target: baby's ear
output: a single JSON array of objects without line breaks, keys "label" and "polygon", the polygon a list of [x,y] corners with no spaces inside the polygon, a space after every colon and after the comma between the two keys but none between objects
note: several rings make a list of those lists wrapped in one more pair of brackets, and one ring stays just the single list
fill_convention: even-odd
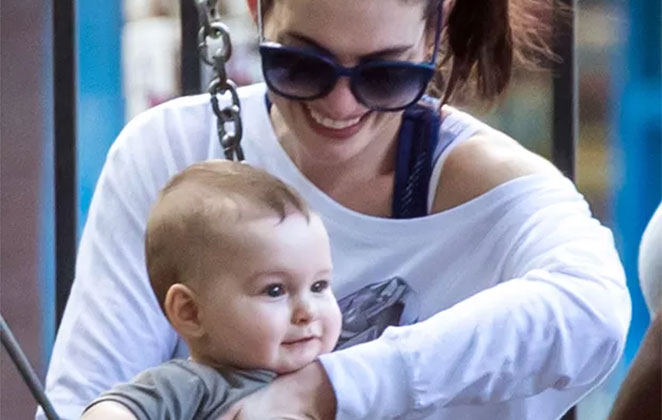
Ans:
[{"label": "baby's ear", "polygon": [[197,296],[188,286],[180,283],[176,283],[170,287],[166,295],[164,306],[165,312],[170,322],[178,333],[185,339],[196,339],[204,336],[204,330],[200,318]]}]

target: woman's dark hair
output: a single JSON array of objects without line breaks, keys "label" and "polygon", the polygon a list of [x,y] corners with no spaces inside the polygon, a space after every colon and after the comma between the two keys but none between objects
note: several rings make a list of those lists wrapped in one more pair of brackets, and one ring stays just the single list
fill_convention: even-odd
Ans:
[{"label": "woman's dark hair", "polygon": [[[527,68],[537,68],[544,60],[554,58],[550,45],[552,38],[552,21],[555,13],[561,12],[561,5],[552,0],[447,0],[453,3],[444,10],[449,14],[445,18],[444,36],[442,40],[442,53],[437,73],[431,87],[434,92],[443,97],[443,102],[450,101],[456,93],[469,91],[482,100],[491,101],[504,92],[509,83],[515,62]],[[431,16],[441,0],[428,0],[428,16]],[[433,19],[428,19],[429,23],[434,24]]]},{"label": "woman's dark hair", "polygon": [[[560,7],[556,0],[445,0],[443,21],[445,25],[441,42],[441,53],[436,74],[430,87],[431,93],[442,98],[444,103],[451,101],[456,94],[469,92],[480,100],[491,101],[504,92],[511,78],[514,64],[518,63],[528,67],[538,67],[542,61],[554,57],[550,47],[552,31],[552,19]],[[433,29],[436,24],[437,9],[443,0],[402,0],[406,1],[427,1],[426,12],[429,29]],[[275,0],[262,0],[263,13],[267,15]],[[252,7],[254,0],[248,0]]]}]

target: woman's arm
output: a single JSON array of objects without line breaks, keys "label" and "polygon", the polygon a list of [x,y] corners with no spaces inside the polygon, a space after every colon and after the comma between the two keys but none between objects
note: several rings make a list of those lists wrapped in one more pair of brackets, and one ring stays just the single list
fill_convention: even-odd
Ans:
[{"label": "woman's arm", "polygon": [[[46,380],[46,392],[63,419],[77,419],[90,401],[114,384],[127,381],[143,370],[170,359],[177,350],[178,338],[163,315],[148,281],[144,261],[144,230],[150,206],[160,188],[169,177],[196,157],[196,151],[185,148],[196,140],[203,141],[202,150],[208,150],[207,137],[194,126],[187,131],[181,122],[183,110],[171,116],[171,103],[141,114],[127,125],[111,148],[97,185],[81,240],[76,263],[76,277],[56,340]],[[175,133],[190,133],[185,142],[178,142]],[[204,118],[198,118],[198,126],[205,127]],[[207,110],[206,102],[202,109]]]},{"label": "woman's arm", "polygon": [[515,177],[532,175],[540,184],[524,198],[511,204],[510,215],[518,222],[511,227],[514,233],[502,275],[503,283],[479,293],[415,325],[388,329],[379,340],[322,357],[322,362],[337,394],[339,417],[346,418],[389,417],[412,411],[469,404],[491,404],[533,396],[548,390],[564,391],[569,406],[603,379],[614,366],[622,352],[629,323],[631,307],[623,270],[610,231],[592,218],[587,204],[570,183],[548,168],[541,159],[502,139],[478,139],[496,143],[491,145],[467,143],[467,149],[459,148],[449,156],[450,172],[444,168],[448,177],[472,184],[468,191],[488,190]]}]

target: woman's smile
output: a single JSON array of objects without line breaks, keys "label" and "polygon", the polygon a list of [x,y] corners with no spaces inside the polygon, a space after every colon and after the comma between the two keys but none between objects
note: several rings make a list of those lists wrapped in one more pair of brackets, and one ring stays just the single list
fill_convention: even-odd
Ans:
[{"label": "woman's smile", "polygon": [[307,104],[302,105],[304,113],[308,118],[307,119],[310,126],[316,133],[322,136],[338,139],[345,139],[353,136],[361,130],[370,112],[367,112],[362,115],[341,120],[333,119],[317,111]]}]

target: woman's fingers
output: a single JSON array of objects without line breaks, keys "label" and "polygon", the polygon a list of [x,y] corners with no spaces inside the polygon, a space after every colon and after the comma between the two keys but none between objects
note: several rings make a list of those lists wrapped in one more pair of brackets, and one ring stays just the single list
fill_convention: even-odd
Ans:
[{"label": "woman's fingers", "polygon": [[319,363],[315,362],[294,373],[281,376],[268,386],[257,392],[248,396],[232,406],[228,412],[218,420],[333,420],[335,416],[335,397],[326,377],[324,370]]},{"label": "woman's fingers", "polygon": [[217,420],[239,420],[239,416],[243,403],[245,400],[245,398],[230,406],[230,407],[225,413],[220,416]]}]

